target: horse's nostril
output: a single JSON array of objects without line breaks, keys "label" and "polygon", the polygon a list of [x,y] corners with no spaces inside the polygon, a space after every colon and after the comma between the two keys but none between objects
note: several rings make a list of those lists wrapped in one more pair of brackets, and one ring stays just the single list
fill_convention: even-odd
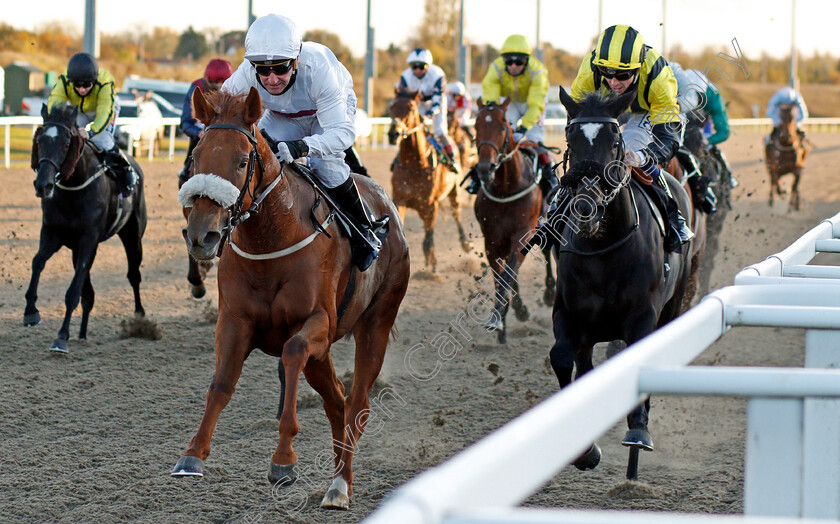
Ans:
[{"label": "horse's nostril", "polygon": [[218,244],[221,239],[221,233],[217,231],[209,231],[204,235],[203,246],[214,246]]}]

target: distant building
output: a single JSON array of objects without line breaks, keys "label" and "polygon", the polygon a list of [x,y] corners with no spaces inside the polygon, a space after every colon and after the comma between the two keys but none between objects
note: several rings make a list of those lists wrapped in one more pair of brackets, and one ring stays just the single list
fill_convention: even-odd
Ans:
[{"label": "distant building", "polygon": [[38,68],[26,62],[20,61],[16,61],[5,67],[5,78],[3,82],[5,94],[5,105],[8,109],[8,113],[14,115],[22,114],[23,111],[21,105],[24,97],[43,96],[47,87],[46,80],[46,73]]}]

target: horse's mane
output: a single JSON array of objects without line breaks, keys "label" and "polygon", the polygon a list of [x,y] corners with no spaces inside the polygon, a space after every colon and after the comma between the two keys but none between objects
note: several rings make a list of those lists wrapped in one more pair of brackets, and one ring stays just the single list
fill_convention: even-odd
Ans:
[{"label": "horse's mane", "polygon": [[45,122],[49,121],[66,125],[71,128],[75,127],[75,106],[69,103],[63,104],[56,104],[50,109]]},{"label": "horse's mane", "polygon": [[579,111],[577,116],[610,116],[608,106],[616,101],[621,96],[611,92],[603,96],[598,90],[587,94],[583,100],[579,104]]},{"label": "horse's mane", "polygon": [[400,87],[395,93],[397,98],[414,98],[417,94],[419,90],[411,90],[404,87]]}]

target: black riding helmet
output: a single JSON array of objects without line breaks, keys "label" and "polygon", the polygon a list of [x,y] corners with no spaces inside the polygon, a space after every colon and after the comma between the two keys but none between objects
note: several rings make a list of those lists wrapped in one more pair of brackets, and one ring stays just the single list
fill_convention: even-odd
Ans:
[{"label": "black riding helmet", "polygon": [[67,77],[72,83],[87,82],[96,82],[98,75],[98,64],[95,58],[89,54],[85,53],[77,53],[71,57],[68,66],[67,73]]}]

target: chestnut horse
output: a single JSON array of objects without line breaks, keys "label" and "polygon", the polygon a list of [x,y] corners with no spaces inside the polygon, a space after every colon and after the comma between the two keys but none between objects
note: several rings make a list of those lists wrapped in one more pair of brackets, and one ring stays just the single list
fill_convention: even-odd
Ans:
[{"label": "chestnut horse", "polygon": [[448,128],[449,134],[459,151],[461,170],[462,173],[467,173],[476,162],[476,152],[472,135],[456,120],[454,112],[448,112],[447,116],[448,120]]},{"label": "chestnut horse", "polygon": [[[506,343],[505,318],[509,307],[508,292],[513,294],[511,302],[517,318],[522,321],[527,320],[530,315],[520,296],[517,273],[524,257],[519,248],[537,226],[543,209],[544,196],[536,181],[535,159],[522,152],[521,143],[514,139],[513,130],[507,120],[506,112],[510,99],[501,104],[492,103],[484,104],[479,98],[475,126],[478,160],[475,167],[481,186],[474,205],[475,214],[485,239],[485,251],[490,268],[493,273],[496,293],[493,314],[486,326],[497,330],[498,343]],[[548,305],[553,304],[555,283],[549,256],[545,257],[546,267],[544,302]]]},{"label": "chestnut horse", "polygon": [[774,201],[774,192],[780,196],[785,194],[779,183],[781,176],[792,173],[791,195],[789,205],[789,210],[800,210],[800,198],[798,186],[807,155],[810,150],[809,145],[804,142],[797,129],[793,112],[794,104],[782,104],[780,108],[781,123],[770,141],[765,146],[765,157],[770,179],[769,205],[772,206]]},{"label": "chestnut horse", "polygon": [[[296,410],[300,372],[322,397],[331,428],[335,468],[333,481],[320,506],[347,509],[352,491],[354,450],[370,414],[369,392],[380,371],[396,315],[407,288],[409,276],[409,251],[399,222],[394,219],[377,260],[363,273],[352,267],[350,244],[332,222],[334,216],[319,192],[292,167],[278,162],[256,126],[262,114],[260,96],[254,87],[247,96],[220,91],[206,97],[196,89],[192,101],[196,118],[208,126],[194,151],[195,175],[179,190],[179,202],[192,207],[184,234],[191,255],[198,260],[211,260],[221,251],[218,267],[219,309],[215,339],[216,369],[207,396],[205,412],[197,432],[171,474],[175,476],[201,476],[216,423],[232,395],[246,358],[256,348],[280,358],[285,372],[284,402],[279,424],[279,442],[271,458],[268,479],[273,484],[285,485],[296,481],[295,465],[298,460],[291,443],[299,428]],[[334,369],[330,353],[331,344],[350,333],[357,341],[353,386],[347,398]],[[396,209],[382,188],[366,176],[355,176],[356,183],[373,214],[396,216]]]},{"label": "chestnut horse", "polygon": [[440,202],[448,196],[452,215],[456,223],[462,249],[468,253],[472,248],[472,244],[468,241],[462,226],[459,196],[459,181],[456,173],[439,161],[439,156],[426,136],[424,122],[419,112],[421,97],[420,91],[408,91],[395,89],[396,98],[391,102],[390,113],[392,121],[389,131],[389,142],[394,146],[399,140],[399,150],[393,165],[392,182],[392,199],[398,210],[401,222],[404,222],[406,209],[411,208],[417,211],[423,221],[425,235],[423,246],[426,267],[435,273],[437,265],[434,243],[434,226],[437,218]]},{"label": "chestnut horse", "polygon": [[48,114],[46,104],[41,108],[44,124],[33,137],[32,166],[36,171],[35,190],[37,197],[41,199],[42,219],[39,248],[32,262],[32,275],[27,291],[23,322],[25,326],[34,326],[42,321],[36,305],[39,280],[47,260],[64,245],[72,251],[74,274],[65,296],[65,315],[57,337],[50,347],[51,351],[66,353],[72,314],[81,300],[82,310],[79,338],[86,339],[89,316],[96,296],[89,276],[99,244],[116,234],[125,248],[128,265],[127,277],[133,289],[135,315],[142,318],[145,314],[140,297],[142,239],[147,223],[142,171],[133,158],[128,158],[139,178],[136,189],[125,198],[120,198],[116,183],[110,176],[105,176],[106,168],[91,143],[80,135],[77,123],[78,107],[56,104]]}]

